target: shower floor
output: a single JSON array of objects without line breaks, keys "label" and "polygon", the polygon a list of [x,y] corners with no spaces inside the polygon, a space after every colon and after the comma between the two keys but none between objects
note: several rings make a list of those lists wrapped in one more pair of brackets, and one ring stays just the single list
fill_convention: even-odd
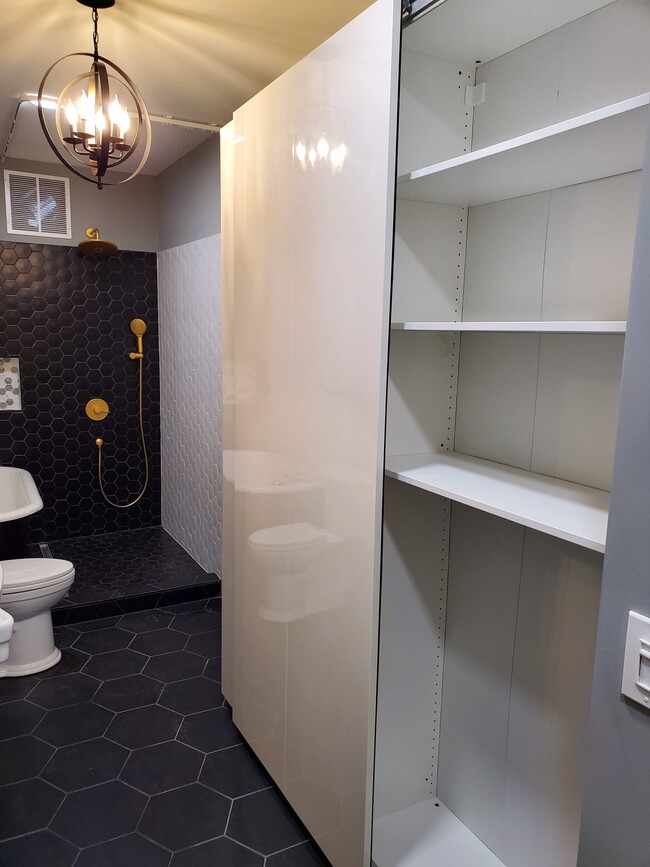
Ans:
[{"label": "shower floor", "polygon": [[161,526],[58,541],[32,546],[32,556],[48,556],[71,561],[75,568],[75,581],[68,595],[54,610],[54,622],[60,624],[76,620],[111,616],[128,612],[216,596],[219,592],[219,576],[206,572]]}]

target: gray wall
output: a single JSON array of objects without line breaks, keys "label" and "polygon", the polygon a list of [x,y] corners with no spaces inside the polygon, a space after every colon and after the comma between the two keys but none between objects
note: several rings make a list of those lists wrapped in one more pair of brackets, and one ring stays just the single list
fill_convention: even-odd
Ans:
[{"label": "gray wall", "polygon": [[632,281],[621,391],[621,408],[602,589],[599,628],[589,736],[579,867],[647,867],[650,863],[650,712],[621,696],[621,679],[628,614],[631,609],[650,617],[650,375],[650,163],[650,136],[643,176],[643,188]]},{"label": "gray wall", "polygon": [[7,159],[1,168],[49,175],[70,177],[70,187],[72,230],[72,239],[46,238],[39,236],[7,234],[6,212],[4,193],[4,174],[2,178],[2,194],[0,198],[0,241],[43,243],[50,245],[67,246],[74,245],[85,238],[86,227],[98,227],[103,238],[114,241],[121,249],[149,252],[155,252],[159,249],[158,244],[159,212],[158,199],[159,178],[142,175],[123,185],[106,187],[101,192],[93,185],[71,174],[62,165]]},{"label": "gray wall", "polygon": [[160,200],[159,241],[159,250],[164,250],[215,235],[220,234],[220,182],[219,135],[212,135],[200,145],[167,169],[158,176]]}]

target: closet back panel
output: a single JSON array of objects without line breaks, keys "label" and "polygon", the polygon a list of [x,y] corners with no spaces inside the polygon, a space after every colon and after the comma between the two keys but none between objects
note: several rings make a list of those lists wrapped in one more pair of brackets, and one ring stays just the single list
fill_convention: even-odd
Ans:
[{"label": "closet back panel", "polygon": [[639,205],[640,171],[477,207],[469,208],[462,318],[469,321],[492,320],[622,320],[626,319],[636,221]]},{"label": "closet back panel", "polygon": [[603,556],[454,503],[452,513],[438,797],[510,867],[575,867],[582,793],[581,782],[584,734],[589,704]]},{"label": "closet back panel", "polygon": [[475,150],[601,107],[647,91],[650,78],[650,53],[647,49],[647,35],[650,24],[650,6],[643,0],[618,0],[606,6],[478,67],[476,77],[477,83],[486,83],[486,101],[474,108],[472,149]]},{"label": "closet back panel", "polygon": [[462,335],[456,421],[455,448],[459,452],[606,490],[610,490],[618,411],[619,390],[624,338],[618,335],[480,334],[469,333]]}]

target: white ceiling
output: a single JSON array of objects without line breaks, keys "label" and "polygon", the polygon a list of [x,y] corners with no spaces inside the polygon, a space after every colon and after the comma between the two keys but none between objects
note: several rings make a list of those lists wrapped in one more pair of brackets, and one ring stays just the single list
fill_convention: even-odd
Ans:
[{"label": "white ceiling", "polygon": [[[151,113],[220,124],[228,123],[234,110],[364,9],[372,0],[117,0],[114,8],[100,11],[100,52],[125,70],[137,84]],[[0,30],[0,154],[4,148],[20,94],[37,91],[43,73],[58,57],[74,51],[92,51],[91,11],[74,0],[2,0],[2,26]],[[155,174],[198,145],[209,134],[155,124],[152,151],[146,173]],[[8,156],[51,162],[56,160],[44,141],[33,107],[21,106]]]}]

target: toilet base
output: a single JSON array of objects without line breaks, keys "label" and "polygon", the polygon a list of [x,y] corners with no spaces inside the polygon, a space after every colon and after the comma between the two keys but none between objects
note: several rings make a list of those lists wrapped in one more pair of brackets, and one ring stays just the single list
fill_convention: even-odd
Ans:
[{"label": "toilet base", "polygon": [[19,665],[12,665],[8,662],[0,665],[0,669],[2,669],[2,676],[9,677],[19,677],[34,674],[43,671],[56,665],[61,660],[61,651],[56,647],[53,652],[47,657],[36,662]]},{"label": "toilet base", "polygon": [[[57,664],[61,658],[61,651],[55,647],[50,609],[35,615],[19,620],[15,618],[14,631],[9,643],[9,652],[8,659],[0,665],[4,676],[9,677],[25,676],[43,671]],[[5,607],[11,612],[11,603]]]}]

